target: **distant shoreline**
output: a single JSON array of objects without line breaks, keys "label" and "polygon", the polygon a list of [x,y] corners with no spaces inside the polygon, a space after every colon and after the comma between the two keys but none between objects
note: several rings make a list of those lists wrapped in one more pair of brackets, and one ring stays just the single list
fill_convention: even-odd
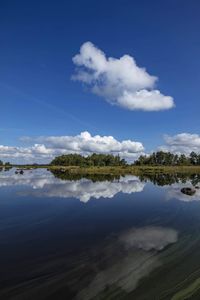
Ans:
[{"label": "distant shoreline", "polygon": [[[12,165],[9,167],[14,167],[22,169],[27,169],[46,168],[50,170],[54,170],[62,173],[77,174],[104,174],[123,175],[130,174],[135,175],[144,174],[165,173],[163,174],[184,173],[200,173],[200,166],[152,166],[148,165],[142,166],[106,166],[102,167],[98,166],[92,167],[70,166],[62,166],[40,165]],[[4,167],[6,166],[2,166],[0,167]]]}]

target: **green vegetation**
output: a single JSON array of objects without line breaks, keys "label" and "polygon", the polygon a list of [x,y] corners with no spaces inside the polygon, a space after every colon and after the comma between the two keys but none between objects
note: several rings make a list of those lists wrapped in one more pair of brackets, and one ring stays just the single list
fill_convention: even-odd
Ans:
[{"label": "green vegetation", "polygon": [[156,152],[153,152],[150,156],[142,155],[136,160],[134,164],[137,165],[153,165],[172,166],[179,166],[196,165],[200,165],[200,154],[196,154],[195,152],[191,152],[190,156],[188,157],[183,154],[179,155],[168,152],[160,151]]},{"label": "green vegetation", "polygon": [[[7,168],[15,167],[24,169],[41,168],[47,168],[63,178],[72,176],[74,178],[78,178],[79,175],[83,176],[92,175],[123,175],[130,174],[140,176],[145,180],[145,176],[146,176],[161,186],[166,182],[176,182],[176,174],[200,174],[200,156],[192,151],[189,157],[187,157],[183,154],[179,156],[168,152],[159,151],[148,156],[140,156],[133,164],[129,164],[123,159],[121,159],[119,155],[115,156],[111,154],[98,154],[94,153],[86,157],[78,154],[70,154],[58,156],[53,159],[50,164],[46,164],[42,165],[38,164],[20,165],[12,165],[8,162],[4,164],[1,160],[0,163],[1,168]],[[174,174],[174,177],[169,175],[169,178],[161,176],[163,174]]]},{"label": "green vegetation", "polygon": [[115,156],[111,154],[106,155],[104,154],[99,154],[93,153],[92,155],[85,157],[79,154],[74,154],[62,155],[55,158],[51,163],[51,165],[68,166],[80,166],[84,167],[99,166],[124,166],[128,163],[123,159],[121,159],[119,155]]},{"label": "green vegetation", "polygon": [[10,162],[5,162],[4,164],[2,160],[0,160],[0,166],[10,167],[11,166]]},{"label": "green vegetation", "polygon": [[[165,182],[171,181],[171,183],[176,182],[176,177],[182,174],[183,178],[187,178],[187,175],[193,175],[200,174],[200,166],[133,166],[128,165],[126,166],[115,166],[111,167],[107,166],[103,167],[90,167],[68,166],[52,166],[46,167],[58,177],[62,178],[79,177],[79,175],[83,177],[98,175],[123,175],[131,174],[133,175],[140,176],[142,180],[150,179],[150,180],[154,181],[159,185],[164,185],[164,181]],[[170,176],[163,176],[168,174]]]},{"label": "green vegetation", "polygon": [[[200,156],[192,152],[189,157],[182,155],[178,156],[168,152],[159,151],[149,156],[140,156],[138,160],[134,164],[130,165],[123,159],[118,156],[101,154],[93,154],[87,157],[77,154],[62,155],[55,158],[50,164],[49,169],[55,174],[61,178],[65,178],[82,176],[100,175],[98,174],[107,175],[121,175],[130,174],[143,176],[143,180],[146,176],[161,185],[166,182],[166,177],[156,177],[156,174],[187,174],[185,173],[193,174],[200,173]],[[176,176],[174,177],[169,176],[168,181],[176,182]]]},{"label": "green vegetation", "polygon": [[194,294],[200,289],[200,278],[197,279],[186,288],[182,290],[175,294],[172,298],[172,300],[182,300],[191,298],[193,295]]},{"label": "green vegetation", "polygon": [[[109,167],[113,166],[116,167],[127,166],[131,166],[123,159],[121,159],[119,155],[115,156],[111,154],[98,154],[94,153],[86,157],[79,154],[70,154],[58,156],[54,158],[50,164],[52,166],[68,166],[91,167]],[[131,165],[140,166],[200,166],[200,154],[196,154],[195,152],[191,152],[191,153],[188,157],[183,154],[179,155],[168,152],[158,151],[159,152],[154,152],[150,155],[142,155]]]}]

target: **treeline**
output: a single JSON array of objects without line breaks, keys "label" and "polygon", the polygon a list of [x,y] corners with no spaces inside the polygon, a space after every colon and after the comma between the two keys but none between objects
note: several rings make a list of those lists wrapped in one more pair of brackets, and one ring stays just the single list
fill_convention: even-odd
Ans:
[{"label": "treeline", "polygon": [[85,157],[79,154],[70,154],[58,156],[54,158],[50,164],[52,165],[65,166],[80,166],[84,167],[97,166],[124,166],[128,163],[123,159],[121,159],[119,155],[115,156],[111,154],[97,154],[93,153],[92,155]]},{"label": "treeline", "polygon": [[200,154],[194,153],[196,152],[191,152],[189,156],[187,156],[183,154],[179,155],[168,152],[160,151],[156,152],[155,152],[148,156],[144,155],[142,155],[133,163],[136,165],[150,165],[157,166],[161,165],[172,166],[179,166],[196,165],[200,165]]},{"label": "treeline", "polygon": [[4,162],[0,160],[0,166],[10,166],[12,165],[8,162],[2,163]]}]

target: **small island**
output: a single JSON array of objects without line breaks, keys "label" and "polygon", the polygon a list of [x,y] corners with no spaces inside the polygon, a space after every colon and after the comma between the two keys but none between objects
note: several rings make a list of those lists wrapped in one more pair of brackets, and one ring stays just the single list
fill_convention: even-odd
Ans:
[{"label": "small island", "polygon": [[122,158],[118,155],[108,154],[99,154],[95,153],[85,156],[78,154],[66,154],[55,157],[49,164],[42,164],[18,165],[0,161],[1,168],[5,167],[9,168],[14,167],[20,168],[24,170],[32,168],[46,168],[50,170],[56,170],[57,172],[71,174],[103,174],[120,175],[131,174],[135,175],[150,174],[171,174],[175,173],[179,174],[188,173],[190,174],[195,173],[200,173],[200,155],[192,151],[189,156],[182,154],[180,155],[162,151],[158,151],[148,155],[141,155],[138,159],[131,163]]}]

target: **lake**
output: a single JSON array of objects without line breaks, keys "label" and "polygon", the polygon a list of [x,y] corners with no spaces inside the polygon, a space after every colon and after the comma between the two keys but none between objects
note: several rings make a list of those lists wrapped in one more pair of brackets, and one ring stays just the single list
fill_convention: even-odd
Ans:
[{"label": "lake", "polygon": [[[15,168],[6,171],[1,169],[0,177],[0,299],[17,299],[21,300],[44,299],[73,299],[77,300],[104,299],[132,299],[136,300],[167,299],[177,300],[188,299],[200,299],[200,176],[195,174],[191,175],[156,175],[136,177],[132,175],[122,176],[85,176],[60,174],[56,171],[52,172],[45,169],[25,170],[23,174],[15,174]],[[195,193],[191,196],[181,193],[182,187],[190,187],[195,188]]]}]

